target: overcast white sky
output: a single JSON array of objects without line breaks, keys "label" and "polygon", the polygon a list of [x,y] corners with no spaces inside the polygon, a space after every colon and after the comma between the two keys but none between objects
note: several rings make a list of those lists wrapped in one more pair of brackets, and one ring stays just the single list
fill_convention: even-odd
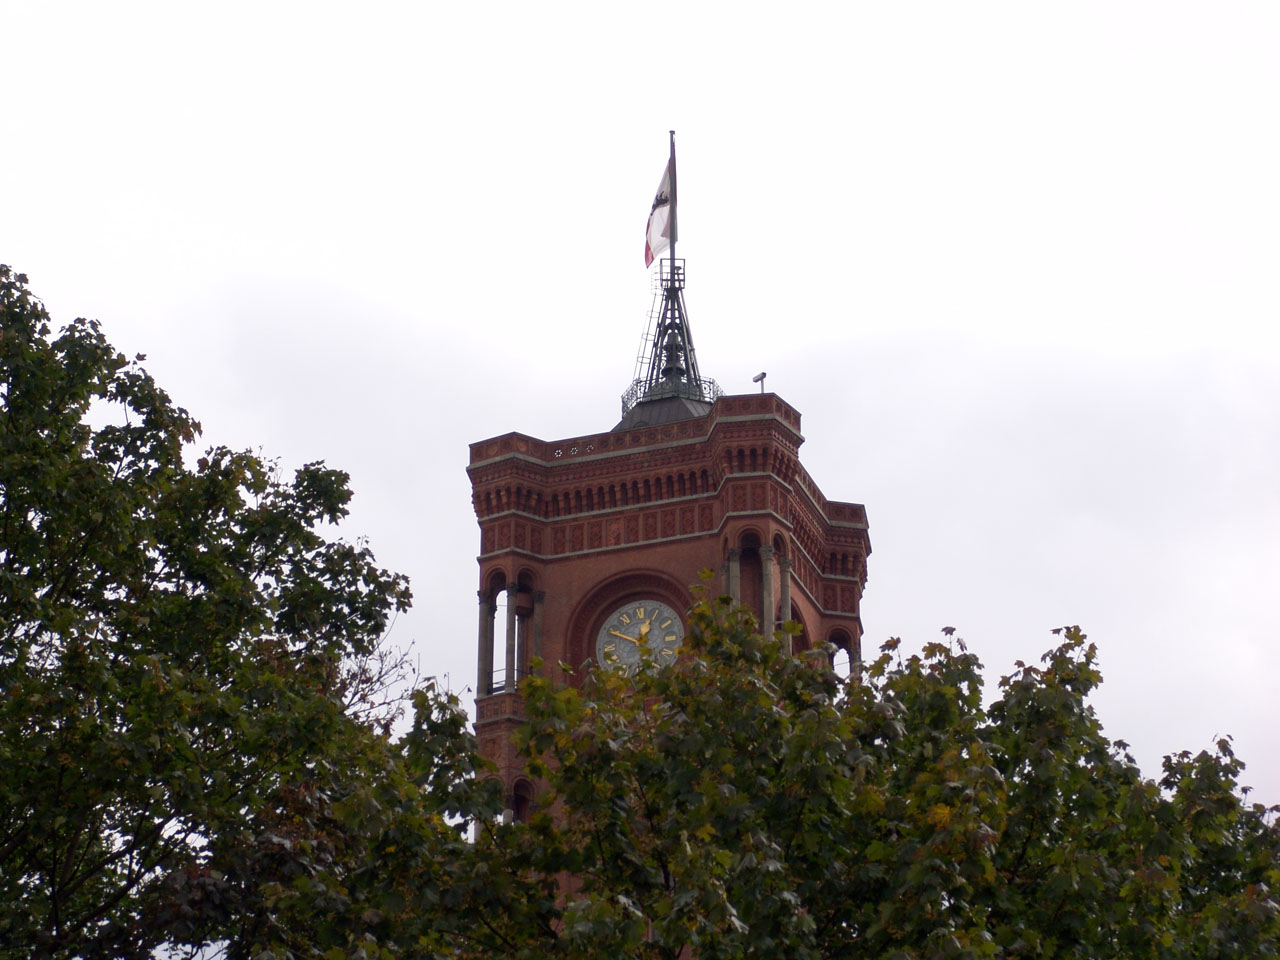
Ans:
[{"label": "overcast white sky", "polygon": [[477,533],[465,472],[467,443],[514,429],[550,440],[606,430],[616,421],[650,303],[642,230],[674,127],[680,160],[681,254],[689,262],[687,298],[702,370],[730,392],[749,392],[753,373],[804,414],[804,463],[829,497],[866,503],[874,549],[864,601],[865,650],[896,634],[916,649],[951,624],[986,662],[990,681],[1052,646],[1051,627],[1079,622],[1099,645],[1106,683],[1094,701],[1110,737],[1127,739],[1152,777],[1162,754],[1233,734],[1256,798],[1280,803],[1277,600],[1280,595],[1280,125],[1280,7],[1273,2],[632,4],[0,3],[6,121],[0,160],[0,259],[25,272],[58,321],[90,315],[204,423],[206,442],[259,448],[292,467],[316,458],[350,470],[357,496],[345,535],[368,535],[381,562],[412,575],[417,601],[393,635],[457,690],[474,685]]}]

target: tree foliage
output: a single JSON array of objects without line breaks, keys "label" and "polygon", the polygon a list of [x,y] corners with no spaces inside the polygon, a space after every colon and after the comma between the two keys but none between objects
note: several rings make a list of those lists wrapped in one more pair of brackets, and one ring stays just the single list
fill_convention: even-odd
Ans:
[{"label": "tree foliage", "polygon": [[[54,335],[43,306],[26,289],[25,278],[0,267],[0,760],[0,957],[149,956],[154,948],[217,944],[231,956],[309,954],[313,947],[364,939],[386,893],[361,879],[379,833],[415,821],[439,843],[456,842],[460,830],[444,822],[446,792],[419,791],[407,752],[425,724],[464,734],[445,699],[423,695],[424,718],[414,736],[395,746],[386,737],[386,661],[379,646],[391,615],[411,600],[405,578],[380,569],[365,546],[323,538],[319,528],[344,516],[350,495],[345,474],[313,462],[287,478],[257,455],[218,448],[196,458],[190,450],[200,428],[139,366],[111,348],[94,322],[79,319]],[[397,818],[367,811],[394,809],[389,790],[414,809]]]},{"label": "tree foliage", "polygon": [[527,827],[527,841],[543,871],[576,876],[559,922],[542,944],[545,954],[570,957],[841,958],[1123,957],[1275,957],[1280,939],[1280,909],[1275,901],[1280,843],[1273,810],[1243,802],[1237,790],[1241,765],[1223,739],[1213,752],[1170,757],[1160,784],[1143,778],[1122,742],[1107,740],[1086,698],[1100,681],[1093,646],[1073,627],[1039,667],[1020,664],[984,708],[980,665],[957,638],[927,645],[921,655],[901,656],[896,639],[848,682],[831,671],[826,649],[791,657],[780,638],[761,638],[746,615],[723,599],[696,607],[680,662],[628,678],[601,670],[575,690],[535,679],[527,689],[527,751],[550,806]]}]

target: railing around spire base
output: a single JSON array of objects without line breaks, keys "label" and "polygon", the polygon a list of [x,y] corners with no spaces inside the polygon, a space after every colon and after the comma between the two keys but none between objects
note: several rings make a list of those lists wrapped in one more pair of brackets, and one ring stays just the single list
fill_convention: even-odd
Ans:
[{"label": "railing around spire base", "polygon": [[713,402],[719,397],[723,395],[723,391],[714,379],[700,378],[696,380],[662,381],[655,383],[646,378],[641,378],[634,381],[620,399],[623,417],[640,402],[671,397],[683,397],[698,401]]}]

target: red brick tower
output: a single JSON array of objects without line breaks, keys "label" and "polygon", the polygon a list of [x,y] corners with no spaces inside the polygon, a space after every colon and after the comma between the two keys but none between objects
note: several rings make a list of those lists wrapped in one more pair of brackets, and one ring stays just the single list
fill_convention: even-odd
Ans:
[{"label": "red brick tower", "polygon": [[598,658],[627,663],[646,639],[656,654],[678,642],[700,570],[718,572],[712,589],[735,596],[771,628],[790,618],[802,626],[796,649],[824,640],[859,659],[861,630],[859,608],[870,545],[864,506],[826,499],[799,461],[800,413],[772,393],[724,396],[712,381],[700,378],[683,301],[684,261],[663,259],[653,335],[637,379],[623,399],[623,419],[610,431],[550,442],[512,433],[471,444],[469,472],[481,533],[476,727],[482,753],[497,764],[517,818],[526,812],[534,787],[521,777],[511,738],[522,717],[519,684],[534,656],[564,678],[555,664],[580,665]]}]

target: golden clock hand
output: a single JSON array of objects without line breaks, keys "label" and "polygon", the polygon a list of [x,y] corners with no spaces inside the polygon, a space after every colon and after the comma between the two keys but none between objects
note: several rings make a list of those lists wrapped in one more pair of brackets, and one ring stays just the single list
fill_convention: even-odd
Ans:
[{"label": "golden clock hand", "polygon": [[613,629],[609,629],[608,633],[620,638],[634,643],[636,638]]}]

